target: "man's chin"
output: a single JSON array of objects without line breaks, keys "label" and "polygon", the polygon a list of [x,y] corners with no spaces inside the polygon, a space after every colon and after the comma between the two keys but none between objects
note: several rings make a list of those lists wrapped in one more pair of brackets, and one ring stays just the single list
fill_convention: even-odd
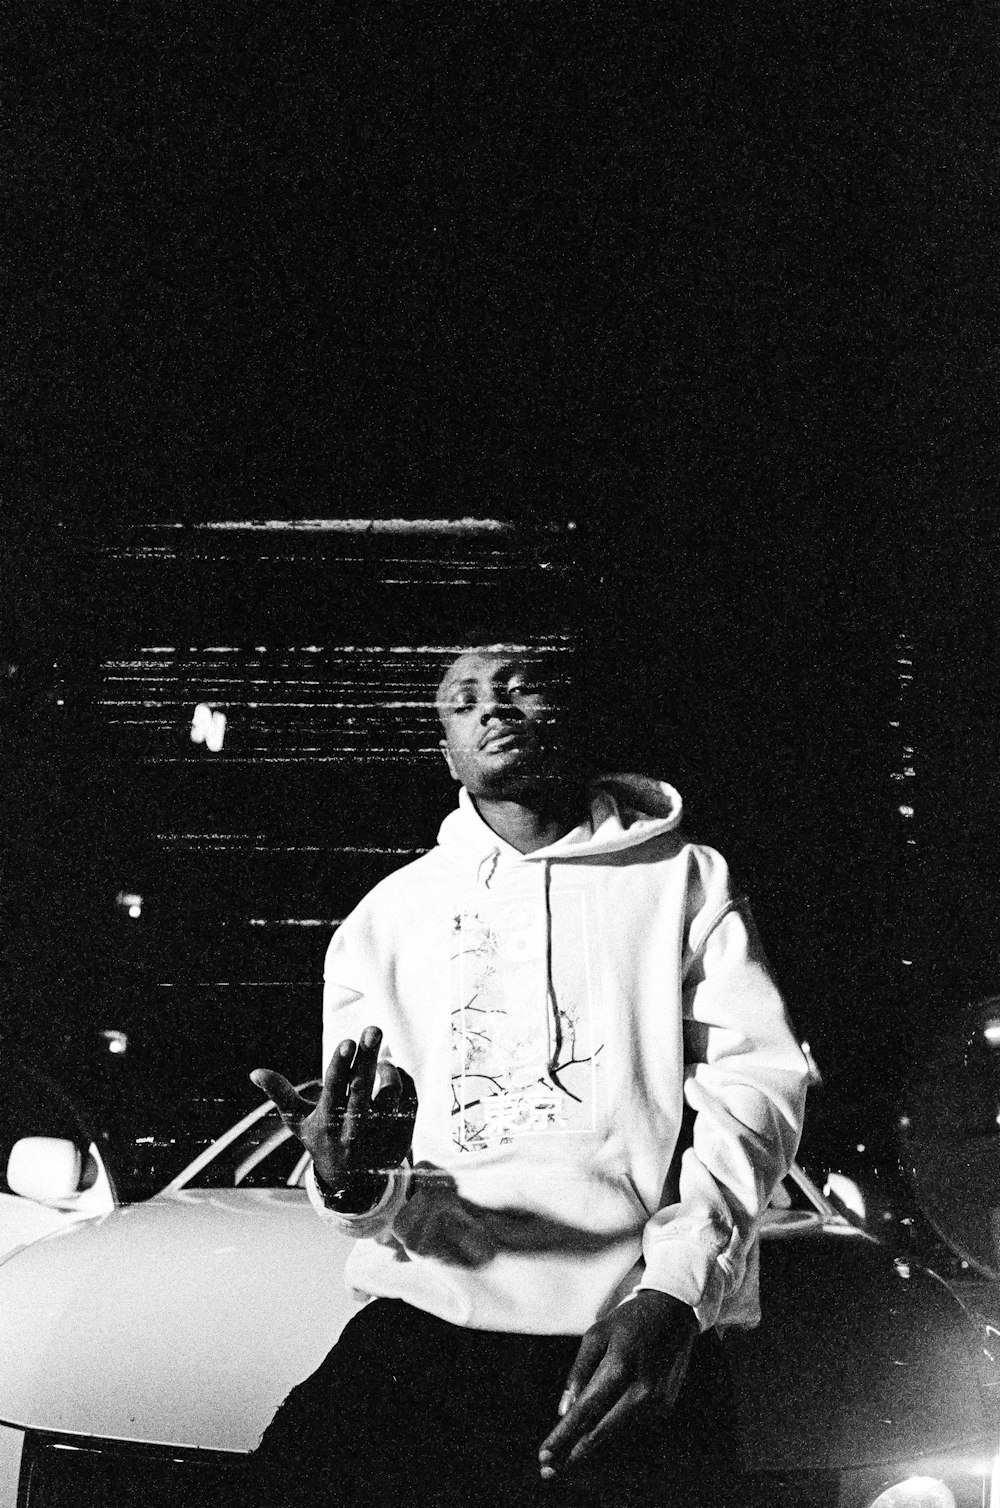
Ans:
[{"label": "man's chin", "polygon": [[534,759],[519,759],[498,768],[479,772],[475,794],[487,799],[515,801],[531,801],[552,788],[557,779],[552,772],[542,767]]}]

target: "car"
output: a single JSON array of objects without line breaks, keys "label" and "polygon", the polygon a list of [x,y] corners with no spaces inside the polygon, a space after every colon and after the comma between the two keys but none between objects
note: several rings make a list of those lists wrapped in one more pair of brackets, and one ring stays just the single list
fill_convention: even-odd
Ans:
[{"label": "car", "polygon": [[[238,1502],[246,1497],[253,1448],[284,1396],[317,1366],[359,1304],[339,1278],[351,1242],[315,1216],[302,1185],[308,1159],[266,1101],[239,1120],[152,1198],[54,1232],[5,1256],[0,1268],[0,1508],[92,1508]],[[742,1500],[749,1505],[844,1508],[995,1508],[1000,1485],[997,1450],[998,1380],[981,1332],[943,1281],[921,1267],[904,1263],[839,1211],[798,1163],[780,1187],[764,1222],[761,1256],[763,1323],[757,1330],[726,1334],[743,1457]]]},{"label": "car", "polygon": [[0,1260],[22,1246],[65,1227],[108,1214],[117,1204],[116,1190],[99,1135],[86,1116],[50,1076],[24,1063],[12,1063],[6,1076],[0,1111]]}]

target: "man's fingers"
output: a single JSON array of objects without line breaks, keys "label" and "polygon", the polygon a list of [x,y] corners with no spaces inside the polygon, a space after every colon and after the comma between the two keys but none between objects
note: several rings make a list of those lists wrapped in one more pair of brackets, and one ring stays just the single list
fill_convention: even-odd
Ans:
[{"label": "man's fingers", "polygon": [[256,1069],[250,1073],[251,1080],[274,1104],[284,1119],[289,1122],[299,1122],[313,1109],[312,1105],[301,1096],[284,1076],[277,1072],[269,1069]]},{"label": "man's fingers", "polygon": [[592,1429],[578,1440],[566,1459],[566,1466],[574,1466],[584,1461],[595,1451],[614,1437],[647,1401],[647,1396],[637,1384],[632,1384],[622,1396],[597,1420]]},{"label": "man's fingers", "polygon": [[583,1392],[569,1407],[560,1422],[540,1447],[539,1458],[543,1468],[556,1469],[565,1462],[578,1443],[591,1433],[629,1388],[630,1380],[619,1364],[606,1355]]},{"label": "man's fingers", "polygon": [[370,1107],[382,1037],[380,1029],[374,1026],[368,1026],[362,1032],[354,1059],[347,1099],[347,1111],[349,1115],[362,1115]]},{"label": "man's fingers", "polygon": [[345,1102],[351,1078],[351,1071],[356,1049],[356,1043],[350,1039],[343,1039],[332,1054],[325,1073],[322,1095],[328,1106],[340,1109]]},{"label": "man's fingers", "polygon": [[407,1119],[412,1123],[415,1119],[418,1106],[418,1098],[415,1082],[409,1073],[404,1069],[396,1068],[400,1083],[400,1093],[396,1111],[398,1117]]},{"label": "man's fingers", "polygon": [[559,1416],[563,1417],[576,1401],[590,1380],[606,1352],[606,1341],[599,1333],[589,1332],[583,1337],[575,1359],[567,1378],[563,1393],[558,1405]]}]

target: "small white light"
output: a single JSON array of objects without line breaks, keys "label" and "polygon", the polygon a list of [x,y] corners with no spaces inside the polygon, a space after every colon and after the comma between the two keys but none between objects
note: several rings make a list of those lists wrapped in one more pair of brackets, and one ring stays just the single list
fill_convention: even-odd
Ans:
[{"label": "small white light", "polygon": [[915,809],[909,805],[901,805],[897,808],[900,814],[905,817],[913,817]]},{"label": "small white light", "polygon": [[118,1055],[124,1054],[127,1050],[128,1044],[128,1037],[124,1032],[117,1030],[104,1030],[99,1033],[105,1041],[108,1051],[113,1054]]},{"label": "small white light", "polygon": [[226,718],[224,713],[215,711],[207,704],[201,703],[196,706],[192,721],[190,736],[193,743],[204,743],[211,752],[220,752],[223,746],[226,726]]},{"label": "small white light", "polygon": [[128,907],[128,914],[130,918],[136,919],[141,917],[142,906],[138,904],[134,904]]},{"label": "small white light", "polygon": [[991,1045],[1000,1045],[1000,1019],[996,1018],[991,1018],[984,1026],[983,1034],[987,1042]]}]

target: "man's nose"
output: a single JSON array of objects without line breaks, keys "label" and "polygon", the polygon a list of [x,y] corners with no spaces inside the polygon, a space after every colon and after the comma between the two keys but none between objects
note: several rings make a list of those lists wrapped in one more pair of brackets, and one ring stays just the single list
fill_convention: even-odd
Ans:
[{"label": "man's nose", "polygon": [[492,718],[499,718],[505,721],[515,721],[523,716],[522,711],[508,698],[501,693],[494,693],[484,700],[481,716],[481,723],[485,726]]}]

